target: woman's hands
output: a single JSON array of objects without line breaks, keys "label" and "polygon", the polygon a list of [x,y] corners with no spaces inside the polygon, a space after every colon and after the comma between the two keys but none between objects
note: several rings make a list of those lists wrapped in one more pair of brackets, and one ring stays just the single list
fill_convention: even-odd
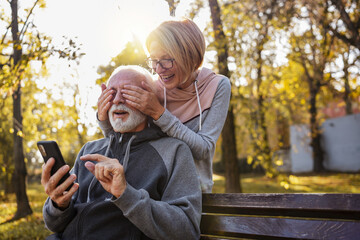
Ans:
[{"label": "woman's hands", "polygon": [[[142,81],[142,88],[134,85],[124,85],[124,87],[121,91],[122,95],[125,99],[125,103],[130,106],[138,110],[144,114],[151,117],[155,120],[158,120],[165,110],[163,106],[160,103],[156,95],[151,88],[146,82]],[[112,105],[113,95],[116,92],[112,89],[106,88],[105,84],[101,84],[102,92],[98,100],[98,120],[103,121],[108,120],[108,111]]]},{"label": "woman's hands", "polygon": [[108,111],[112,105],[112,102],[114,91],[113,89],[106,88],[106,86],[105,84],[101,84],[102,93],[101,94],[98,100],[98,104],[97,102],[98,108],[98,119],[99,121],[103,121],[108,119]]},{"label": "woman's hands", "polygon": [[158,120],[165,110],[163,106],[160,103],[157,97],[151,88],[146,82],[142,81],[142,88],[134,85],[125,85],[121,91],[122,95],[126,100],[126,104],[138,110],[144,114],[149,116],[153,118],[154,120]]}]

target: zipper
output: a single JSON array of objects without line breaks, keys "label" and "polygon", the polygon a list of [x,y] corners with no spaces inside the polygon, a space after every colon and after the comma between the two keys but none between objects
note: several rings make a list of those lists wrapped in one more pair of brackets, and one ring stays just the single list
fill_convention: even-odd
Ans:
[{"label": "zipper", "polygon": [[81,234],[83,229],[83,225],[85,218],[86,217],[88,212],[92,209],[94,205],[96,205],[97,202],[95,201],[93,202],[92,202],[86,206],[84,208],[81,212],[79,217],[77,225],[78,227],[75,229],[76,233],[76,239],[80,239],[81,240]]}]

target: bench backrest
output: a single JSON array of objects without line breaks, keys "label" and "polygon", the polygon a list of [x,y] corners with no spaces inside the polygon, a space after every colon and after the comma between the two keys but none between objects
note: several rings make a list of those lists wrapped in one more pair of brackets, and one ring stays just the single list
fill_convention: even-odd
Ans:
[{"label": "bench backrest", "polygon": [[360,239],[360,194],[244,194],[238,193],[236,194],[203,194],[203,213],[201,223],[201,231],[202,235],[201,239],[230,239],[237,238],[260,239]]}]

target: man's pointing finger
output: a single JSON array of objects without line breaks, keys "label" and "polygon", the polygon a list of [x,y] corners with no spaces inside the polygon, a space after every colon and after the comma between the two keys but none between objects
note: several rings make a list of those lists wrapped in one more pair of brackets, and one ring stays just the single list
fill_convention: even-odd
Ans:
[{"label": "man's pointing finger", "polygon": [[87,161],[92,161],[101,162],[107,160],[108,158],[102,155],[98,154],[88,154],[83,156],[82,157],[81,155],[80,160]]}]

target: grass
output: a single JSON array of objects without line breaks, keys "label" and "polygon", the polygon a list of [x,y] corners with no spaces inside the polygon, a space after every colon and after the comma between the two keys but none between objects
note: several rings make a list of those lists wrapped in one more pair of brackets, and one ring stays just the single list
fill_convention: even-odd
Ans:
[{"label": "grass", "polygon": [[45,228],[45,227],[42,215],[42,207],[45,200],[47,196],[44,191],[42,186],[39,184],[33,184],[28,186],[27,192],[31,207],[33,211],[33,214],[27,217],[14,222],[4,223],[6,221],[12,218],[16,211],[16,199],[14,194],[11,194],[1,201],[0,206],[0,222],[5,224],[0,224],[0,239],[7,240],[13,240],[17,239],[26,240],[37,240],[44,239],[52,233]]},{"label": "grass", "polygon": [[[360,193],[360,174],[327,173],[318,175],[292,175],[282,176],[283,180],[279,184],[279,180],[268,178],[262,175],[245,174],[241,176],[241,182],[243,193],[309,193],[313,192],[324,193]],[[34,213],[26,218],[16,221],[0,225],[0,239],[7,240],[11,240],[19,239],[24,240],[45,239],[51,232],[46,229],[42,217],[42,206],[47,196],[40,184],[32,184],[28,186],[28,195],[31,207]],[[12,217],[16,211],[16,200],[14,195],[8,195],[5,199],[1,199],[0,208],[0,223],[4,222]],[[214,175],[214,183],[215,181],[213,192],[220,193],[224,192],[224,176]],[[0,192],[1,197],[3,192]]]},{"label": "grass", "polygon": [[[280,180],[273,178],[269,178],[263,175],[245,174],[241,176],[241,185],[243,193],[360,193],[360,174],[332,173],[325,173],[313,175],[308,174],[304,175],[292,175],[280,176],[284,179],[279,181]],[[213,193],[224,193],[225,189],[224,188],[225,180],[223,176],[215,175],[214,178],[214,184]]]}]

